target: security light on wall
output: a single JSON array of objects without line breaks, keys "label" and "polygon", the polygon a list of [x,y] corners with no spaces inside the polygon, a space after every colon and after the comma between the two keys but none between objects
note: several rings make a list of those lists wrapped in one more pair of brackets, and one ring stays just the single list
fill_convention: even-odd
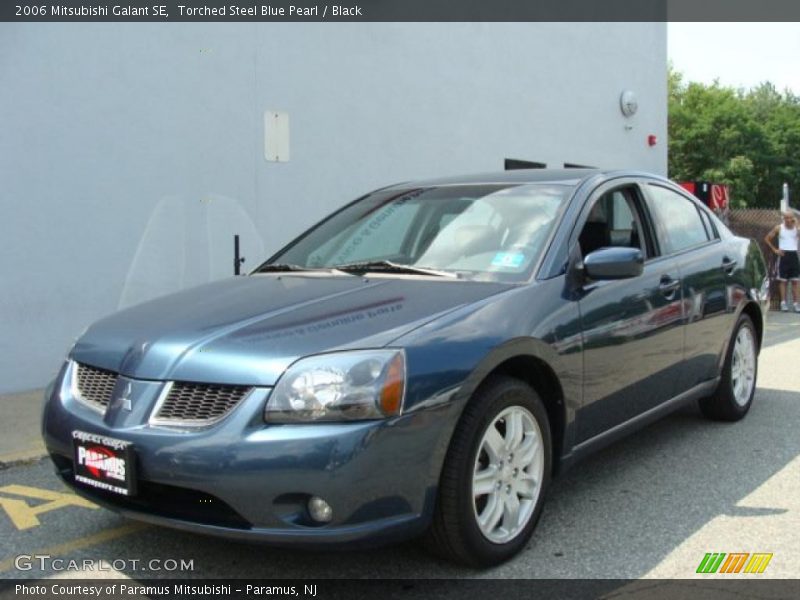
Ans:
[{"label": "security light on wall", "polygon": [[289,141],[289,115],[285,112],[267,110],[264,114],[265,159],[270,162],[288,162],[290,158]]},{"label": "security light on wall", "polygon": [[622,92],[620,99],[620,107],[622,114],[626,117],[631,117],[638,111],[638,103],[635,93],[629,90],[627,90]]}]

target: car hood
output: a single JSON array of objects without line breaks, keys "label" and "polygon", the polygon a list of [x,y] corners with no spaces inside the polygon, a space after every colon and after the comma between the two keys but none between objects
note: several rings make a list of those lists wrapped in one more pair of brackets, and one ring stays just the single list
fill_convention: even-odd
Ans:
[{"label": "car hood", "polygon": [[77,341],[71,352],[71,359],[137,379],[186,381],[271,386],[291,363],[303,356],[342,349],[383,347],[404,334],[457,308],[508,289],[508,284],[409,277],[371,278],[352,276],[321,276],[306,274],[264,274],[222,280],[163,297],[116,313],[95,323]]}]

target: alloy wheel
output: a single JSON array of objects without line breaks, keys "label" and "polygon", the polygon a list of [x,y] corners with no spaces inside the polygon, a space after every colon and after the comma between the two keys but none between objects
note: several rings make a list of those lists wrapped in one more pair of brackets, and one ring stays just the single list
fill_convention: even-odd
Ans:
[{"label": "alloy wheel", "polygon": [[473,506],[476,522],[483,536],[493,543],[503,544],[512,540],[522,532],[532,517],[541,489],[544,472],[544,454],[541,430],[531,412],[520,406],[509,406],[499,413],[488,426],[481,440],[474,467],[472,486]]},{"label": "alloy wheel", "polygon": [[755,382],[756,357],[754,337],[749,327],[744,326],[739,329],[735,342],[732,359],[731,372],[731,385],[735,402],[740,406],[745,406],[749,401]]}]

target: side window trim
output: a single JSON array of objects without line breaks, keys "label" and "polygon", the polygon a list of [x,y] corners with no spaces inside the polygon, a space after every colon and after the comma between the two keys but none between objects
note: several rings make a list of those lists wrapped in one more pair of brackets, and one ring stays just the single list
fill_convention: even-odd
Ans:
[{"label": "side window trim", "polygon": [[633,203],[638,213],[639,220],[641,221],[642,229],[641,233],[644,237],[646,251],[645,262],[658,258],[662,255],[660,244],[647,203],[642,188],[642,183],[638,182],[630,187],[634,192]]},{"label": "side window trim", "polygon": [[707,209],[702,208],[698,207],[702,219],[707,228],[709,235],[710,241],[720,240],[720,236]]},{"label": "side window trim", "polygon": [[696,207],[701,222],[703,226],[704,232],[705,230],[707,240],[711,240],[713,236],[712,236],[709,225],[707,221],[706,217],[700,209]]}]

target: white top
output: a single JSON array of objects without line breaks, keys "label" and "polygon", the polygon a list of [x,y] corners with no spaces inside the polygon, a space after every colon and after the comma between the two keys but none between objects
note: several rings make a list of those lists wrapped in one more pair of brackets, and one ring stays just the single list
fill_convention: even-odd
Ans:
[{"label": "white top", "polygon": [[785,224],[781,224],[779,234],[779,249],[786,251],[798,251],[798,230],[797,226],[791,229],[786,228]]}]

